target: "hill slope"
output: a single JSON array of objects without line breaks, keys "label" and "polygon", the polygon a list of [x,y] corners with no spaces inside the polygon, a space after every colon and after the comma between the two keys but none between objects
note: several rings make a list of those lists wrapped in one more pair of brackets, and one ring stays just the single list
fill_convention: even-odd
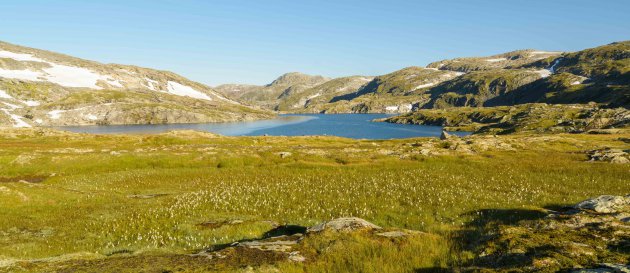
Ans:
[{"label": "hill slope", "polygon": [[102,64],[56,53],[0,42],[0,126],[28,127],[37,126],[107,124],[185,123],[249,120],[270,117],[270,113],[245,106],[200,83],[194,82],[174,73],[133,66],[113,64]]},{"label": "hill slope", "polygon": [[[353,85],[341,92],[330,91],[348,78],[336,79],[313,88],[296,92],[287,92],[278,96],[272,108],[284,111],[318,113],[350,113],[383,112],[403,113],[418,109],[437,109],[455,107],[507,106],[529,103],[571,104],[595,102],[601,106],[614,107],[630,107],[630,41],[624,41],[571,53],[531,50],[521,50],[485,57],[459,58],[431,63],[426,68],[418,67],[410,67],[377,77],[361,86]],[[322,94],[335,94],[330,97]]]},{"label": "hill slope", "polygon": [[292,96],[301,92],[330,80],[322,76],[313,76],[295,72],[291,72],[281,76],[268,85],[262,86],[248,85],[230,84],[217,86],[216,89],[224,93],[230,98],[240,100],[247,103],[270,109],[275,109],[283,97]]}]

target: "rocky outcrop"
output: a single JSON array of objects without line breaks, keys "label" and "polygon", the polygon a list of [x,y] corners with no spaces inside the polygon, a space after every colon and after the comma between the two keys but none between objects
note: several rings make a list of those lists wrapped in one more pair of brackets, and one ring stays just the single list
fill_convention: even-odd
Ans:
[{"label": "rocky outcrop", "polygon": [[453,135],[450,134],[443,130],[440,135],[440,139],[443,140],[447,140],[453,138]]},{"label": "rocky outcrop", "polygon": [[581,202],[573,207],[580,210],[584,210],[593,211],[599,213],[616,213],[627,208],[630,204],[630,195],[626,196],[621,196],[603,195],[596,198],[591,199]]},{"label": "rocky outcrop", "polygon": [[621,164],[625,164],[630,163],[630,155],[628,150],[616,149],[607,148],[603,149],[593,150],[587,153],[590,161],[601,161]]},{"label": "rocky outcrop", "polygon": [[362,219],[354,217],[349,218],[339,218],[322,223],[312,227],[308,229],[309,233],[326,231],[341,232],[351,232],[361,230],[376,230],[382,228]]},{"label": "rocky outcrop", "polygon": [[206,257],[210,259],[228,259],[240,253],[248,253],[264,259],[276,259],[279,257],[294,262],[301,262],[316,259],[316,256],[306,255],[306,253],[312,253],[303,242],[311,238],[321,236],[324,232],[334,238],[337,236],[344,236],[343,233],[360,232],[367,232],[361,235],[373,240],[379,238],[400,238],[408,236],[419,236],[427,234],[415,231],[393,229],[383,232],[376,232],[382,230],[382,228],[363,219],[354,217],[347,218],[339,218],[323,222],[319,224],[308,228],[294,225],[277,226],[273,229],[267,232],[263,238],[236,242],[223,246],[216,246],[193,255]]},{"label": "rocky outcrop", "polygon": [[[630,110],[624,108],[606,109],[600,108],[595,105],[578,105],[574,104],[566,105],[555,105],[535,103],[512,106],[484,107],[467,107],[444,109],[423,109],[409,114],[388,118],[383,121],[393,123],[444,126],[451,131],[472,131],[476,133],[495,134],[506,134],[524,132],[578,133],[594,132],[592,130],[626,128],[630,123]],[[611,133],[619,131],[607,130],[606,133]]]},{"label": "rocky outcrop", "polygon": [[586,200],[570,207],[557,209],[553,211],[529,213],[540,218],[527,219],[511,224],[506,224],[490,229],[488,236],[479,243],[480,247],[476,249],[479,259],[461,271],[466,272],[477,272],[485,270],[495,270],[499,272],[628,272],[627,264],[630,258],[628,251],[630,247],[630,195],[622,196],[605,195]]},{"label": "rocky outcrop", "polygon": [[604,263],[595,268],[585,269],[577,269],[570,271],[573,273],[630,273],[630,265],[614,264],[606,263]]}]

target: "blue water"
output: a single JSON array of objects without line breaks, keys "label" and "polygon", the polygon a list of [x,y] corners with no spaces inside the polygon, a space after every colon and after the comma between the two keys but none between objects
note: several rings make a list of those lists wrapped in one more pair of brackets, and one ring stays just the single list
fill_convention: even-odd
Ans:
[{"label": "blue water", "polygon": [[[220,123],[182,124],[134,125],[81,126],[64,126],[55,128],[72,132],[98,134],[134,134],[159,133],[174,130],[190,129],[215,133],[228,136],[259,136],[263,135],[282,136],[326,135],[360,139],[390,139],[420,137],[436,137],[441,134],[442,126],[407,125],[378,122],[372,122],[372,120],[391,116],[384,114],[302,114],[291,115],[280,115],[276,119],[242,122]],[[452,132],[458,135],[469,135],[465,132]]]}]

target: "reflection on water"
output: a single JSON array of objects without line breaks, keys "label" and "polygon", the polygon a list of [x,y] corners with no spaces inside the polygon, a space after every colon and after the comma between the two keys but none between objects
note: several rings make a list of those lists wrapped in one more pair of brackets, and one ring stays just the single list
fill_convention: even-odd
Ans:
[{"label": "reflection on water", "polygon": [[[372,122],[373,119],[387,117],[387,114],[307,114],[305,115],[281,115],[275,119],[254,121],[223,123],[177,124],[135,125],[80,126],[66,126],[54,128],[75,132],[97,134],[137,134],[158,133],[173,130],[193,130],[206,131],[229,136],[254,136],[265,135],[288,136],[317,135],[327,135],[361,139],[386,139],[431,136],[439,136],[443,127],[437,126],[407,125],[376,122]],[[458,132],[457,135],[465,135],[469,133]]]}]

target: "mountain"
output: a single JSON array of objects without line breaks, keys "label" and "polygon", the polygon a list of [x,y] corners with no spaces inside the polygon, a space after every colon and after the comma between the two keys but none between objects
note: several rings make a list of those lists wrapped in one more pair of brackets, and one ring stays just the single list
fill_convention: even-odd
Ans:
[{"label": "mountain", "polygon": [[300,92],[289,93],[281,97],[281,100],[276,108],[281,111],[291,111],[316,113],[321,112],[319,106],[328,102],[335,98],[357,92],[360,88],[373,80],[373,77],[365,76],[351,76],[349,77],[337,78]]},{"label": "mountain", "polygon": [[273,117],[271,113],[246,106],[225,96],[209,87],[187,79],[174,73],[127,65],[103,64],[52,52],[0,42],[0,126],[28,127],[33,126],[83,125],[100,124],[141,124],[215,122],[249,120]]},{"label": "mountain", "polygon": [[424,96],[425,92],[433,86],[462,75],[463,73],[451,71],[442,71],[437,69],[417,67],[408,67],[383,76],[379,76],[352,94],[333,98],[328,106],[321,106],[324,112],[334,113],[335,112],[345,112],[349,110],[353,112],[393,112],[398,113],[411,111],[415,107],[424,103],[428,98]]},{"label": "mountain", "polygon": [[432,63],[431,63],[426,67],[437,69],[464,72],[468,73],[468,72],[484,70],[504,69],[515,68],[530,64],[540,60],[557,57],[563,54],[562,52],[544,51],[530,49],[526,50],[519,50],[491,56],[483,57],[478,57],[458,58],[450,60],[444,60]]},{"label": "mountain", "polygon": [[229,97],[236,100],[240,100],[246,103],[259,106],[268,109],[276,109],[279,102],[285,97],[297,94],[303,91],[330,80],[331,79],[321,76],[316,76],[308,75],[296,72],[291,72],[281,76],[268,85],[262,86],[248,85],[230,84],[214,87]]},{"label": "mountain", "polygon": [[630,41],[624,41],[571,53],[567,53],[557,57],[544,59],[524,67],[548,67],[551,72],[549,76],[522,87],[509,94],[497,98],[486,104],[490,106],[519,104],[533,102],[560,103],[577,103],[594,102],[612,107],[630,107]]},{"label": "mountain", "polygon": [[350,113],[384,112],[403,113],[418,109],[435,109],[460,107],[506,106],[529,103],[573,104],[594,102],[607,107],[630,107],[630,42],[626,41],[570,53],[534,50],[521,50],[485,57],[459,58],[435,62],[424,67],[410,67],[378,77],[352,92],[348,92],[331,97],[323,96],[315,100],[309,97],[318,93],[314,91],[300,93],[284,99],[279,97],[280,110],[295,112]]}]

